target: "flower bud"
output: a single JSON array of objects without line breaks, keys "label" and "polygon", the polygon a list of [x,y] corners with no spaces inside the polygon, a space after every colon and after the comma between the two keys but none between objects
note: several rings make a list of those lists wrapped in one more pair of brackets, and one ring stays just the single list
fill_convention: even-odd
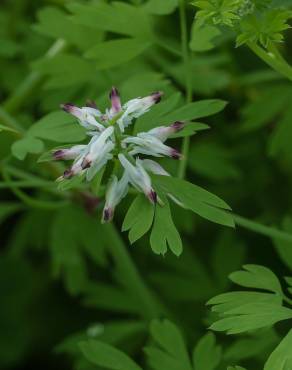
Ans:
[{"label": "flower bud", "polygon": [[70,103],[65,103],[67,104],[62,104],[61,107],[64,111],[72,115],[78,119],[80,124],[87,129],[97,129],[101,131],[105,130],[104,129],[104,126],[97,121],[95,117],[101,118],[101,112],[95,108],[91,107],[86,107],[80,108]]},{"label": "flower bud", "polygon": [[118,121],[118,123],[122,132],[123,132],[126,127],[131,123],[134,118],[137,118],[149,111],[150,108],[155,104],[159,103],[163,94],[160,92],[155,92],[148,96],[143,98],[139,98],[133,99],[127,102],[123,107],[124,112],[122,116]]},{"label": "flower bud", "polygon": [[145,169],[146,170],[156,175],[169,176],[171,176],[170,175],[161,165],[154,161],[149,159],[143,159],[145,160],[140,160],[140,162]]},{"label": "flower bud", "polygon": [[179,121],[176,121],[176,122],[169,126],[160,126],[153,129],[146,133],[155,137],[163,142],[170,136],[175,133],[178,132],[183,129],[184,125],[185,124]]},{"label": "flower bud", "polygon": [[110,183],[108,186],[106,194],[106,202],[104,207],[103,214],[102,222],[109,222],[113,219],[114,213],[116,207],[125,196],[127,194],[128,190],[128,177],[126,173],[124,173],[124,174],[120,181],[119,182],[116,176],[115,176],[111,179]]},{"label": "flower bud", "polygon": [[181,154],[177,150],[170,147],[166,145],[160,140],[147,132],[145,133],[140,133],[135,137],[128,137],[123,140],[123,144],[134,144],[133,149],[128,153],[132,155],[140,154],[149,155],[157,157],[167,156],[176,159],[181,159]]},{"label": "flower bud", "polygon": [[59,149],[55,151],[52,152],[52,155],[55,160],[69,160],[74,159],[79,155],[85,150],[87,146],[85,145],[77,145],[70,148],[64,149]]},{"label": "flower bud", "polygon": [[113,87],[110,93],[110,98],[112,106],[111,107],[110,112],[112,116],[116,115],[118,113],[122,110],[121,102],[118,90],[114,87]]}]

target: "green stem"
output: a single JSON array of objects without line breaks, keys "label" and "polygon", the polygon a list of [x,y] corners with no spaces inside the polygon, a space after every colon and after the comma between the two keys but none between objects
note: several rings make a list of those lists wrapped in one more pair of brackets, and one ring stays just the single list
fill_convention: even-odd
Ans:
[{"label": "green stem", "polygon": [[119,233],[116,229],[113,224],[107,224],[103,226],[108,242],[109,240],[108,246],[120,273],[125,279],[127,283],[127,289],[140,301],[142,309],[142,316],[148,320],[159,317],[163,314],[165,314],[165,310],[163,307],[152,293],[144,282],[140,275],[129,254],[128,249],[125,245]]},{"label": "green stem", "polygon": [[273,69],[287,78],[292,81],[292,68],[284,59],[280,54],[276,48],[275,46],[270,47],[270,52],[268,52],[261,47],[256,44],[257,43],[248,42],[247,45],[254,53]]},{"label": "green stem", "polygon": [[[185,78],[186,100],[189,104],[192,100],[192,90],[191,69],[189,52],[188,41],[188,34],[186,14],[186,5],[185,0],[180,0],[179,7],[180,18],[181,34],[182,53],[183,57],[185,74]],[[183,157],[180,163],[178,171],[178,178],[184,178],[185,176],[187,166],[187,162],[190,144],[190,137],[186,136],[183,140],[182,149],[182,153]]]},{"label": "green stem", "polygon": [[[40,87],[45,77],[42,72],[33,71],[28,76],[22,83],[15,91],[13,95],[6,100],[3,104],[4,110],[10,113],[15,112],[20,109],[25,102],[32,96],[36,89]],[[59,39],[52,46],[48,51],[45,56],[47,58],[52,58],[64,50],[66,46],[66,41]]]},{"label": "green stem", "polygon": [[268,237],[272,239],[276,239],[281,240],[284,242],[288,242],[292,243],[292,234],[282,231],[272,227],[266,226],[254,221],[252,221],[241,216],[233,214],[233,216],[234,220],[237,225],[249,230]]},{"label": "green stem", "polygon": [[69,203],[66,201],[55,202],[51,201],[46,201],[32,198],[17,187],[4,167],[3,169],[2,167],[2,172],[3,178],[5,181],[9,186],[11,190],[16,196],[19,199],[25,204],[30,207],[49,211],[58,209],[63,207]]}]

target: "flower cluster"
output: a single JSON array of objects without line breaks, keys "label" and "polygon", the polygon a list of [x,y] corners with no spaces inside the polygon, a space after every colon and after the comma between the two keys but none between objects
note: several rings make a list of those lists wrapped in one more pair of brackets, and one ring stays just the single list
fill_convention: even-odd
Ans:
[{"label": "flower cluster", "polygon": [[116,166],[107,185],[105,204],[103,212],[103,223],[112,220],[116,206],[126,195],[131,185],[140,192],[143,192],[152,203],[156,203],[158,198],[156,193],[152,186],[149,173],[164,175],[170,175],[156,162],[149,159],[141,159],[140,156],[169,157],[180,160],[181,154],[176,150],[164,144],[167,138],[182,129],[184,125],[182,122],[176,122],[168,126],[157,127],[147,132],[141,132],[134,136],[126,134],[127,127],[131,125],[135,119],[147,112],[152,106],[161,100],[162,93],[156,92],[147,97],[133,99],[122,105],[117,89],[113,87],[110,94],[111,106],[103,115],[93,102],[81,108],[69,103],[62,105],[63,110],[77,118],[80,124],[86,129],[87,135],[91,138],[88,144],[82,145],[76,145],[70,148],[53,151],[53,159],[58,160],[73,160],[72,166],[66,170],[59,180],[69,179],[76,175],[85,177],[87,181],[91,181],[94,177],[109,161],[114,159],[124,173],[118,180]]}]

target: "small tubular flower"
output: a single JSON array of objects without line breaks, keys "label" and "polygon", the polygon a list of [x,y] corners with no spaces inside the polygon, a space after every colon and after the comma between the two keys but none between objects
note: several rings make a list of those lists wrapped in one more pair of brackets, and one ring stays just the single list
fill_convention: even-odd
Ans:
[{"label": "small tubular flower", "polygon": [[170,175],[161,165],[156,162],[152,160],[146,159],[142,160],[139,160],[141,164],[144,168],[145,170],[150,172],[156,175],[166,176],[170,176]]},{"label": "small tubular flower", "polygon": [[149,200],[153,203],[157,203],[157,197],[156,193],[152,187],[150,177],[141,164],[137,158],[135,166],[128,160],[126,158],[122,153],[118,155],[119,160],[125,171],[129,179],[129,182],[139,191],[143,192]]},{"label": "small tubular flower", "polygon": [[85,156],[82,165],[83,169],[88,168],[91,166],[92,162],[99,160],[108,153],[114,148],[114,144],[113,142],[108,140],[113,133],[115,129],[111,126],[107,128],[97,137],[98,138],[94,137],[93,138],[89,144],[88,154]]},{"label": "small tubular flower", "polygon": [[105,200],[105,205],[103,210],[103,214],[102,221],[103,223],[111,221],[113,219],[115,208],[126,195],[128,191],[128,182],[129,180],[127,175],[125,171],[120,181],[116,176],[113,176],[108,185],[107,188]]},{"label": "small tubular flower", "polygon": [[170,157],[174,159],[181,159],[181,154],[177,150],[166,145],[159,139],[149,133],[145,132],[146,133],[140,133],[135,137],[129,137],[123,140],[123,144],[133,144],[133,149],[128,153],[132,155],[140,154],[149,155],[157,157],[161,157],[166,156]]},{"label": "small tubular flower", "polygon": [[125,128],[129,126],[132,123],[133,119],[137,118],[149,111],[151,107],[155,104],[159,103],[163,94],[160,92],[157,92],[153,93],[149,96],[143,98],[139,98],[133,99],[127,102],[123,107],[123,112],[124,112],[120,119],[118,121],[119,126],[122,132],[123,132]]},{"label": "small tubular flower", "polygon": [[[185,125],[181,122],[176,122],[168,126],[162,126],[154,128],[147,132],[141,132],[134,137],[124,132],[135,119],[148,111],[152,106],[161,100],[162,92],[153,93],[146,97],[133,99],[123,105],[117,89],[113,87],[109,95],[111,104],[104,114],[97,109],[95,102],[88,102],[86,106],[80,108],[70,103],[65,104],[61,106],[66,112],[76,117],[81,126],[85,128],[87,134],[90,138],[86,144],[76,145],[69,148],[57,149],[51,153],[54,160],[73,160],[72,164],[58,180],[65,181],[75,176],[82,176],[81,180],[91,181],[100,170],[107,165],[108,161],[114,160],[114,166],[108,168],[112,170],[109,178],[106,182],[105,203],[103,211],[102,222],[108,222],[113,219],[115,208],[126,195],[131,185],[138,191],[144,193],[152,204],[160,202],[151,182],[150,174],[170,176],[158,163],[147,158],[141,159],[137,156],[141,154],[156,157],[169,157],[180,160],[181,155],[177,150],[165,145],[165,141],[173,134],[181,130]],[[122,176],[118,178],[117,174],[123,170]]]},{"label": "small tubular flower", "polygon": [[122,111],[121,99],[120,98],[118,90],[114,87],[113,87],[110,93],[111,107],[109,111],[109,116],[112,118],[120,112]]},{"label": "small tubular flower", "polygon": [[90,107],[84,107],[80,108],[70,103],[67,103],[60,106],[66,112],[76,117],[82,126],[87,129],[96,129],[96,128],[101,131],[104,129],[104,126],[96,120],[96,117],[101,119],[102,115],[101,112],[98,110],[94,108]]},{"label": "small tubular flower", "polygon": [[70,160],[74,159],[84,152],[86,150],[87,146],[85,145],[77,145],[70,148],[63,149],[59,149],[52,152],[53,158],[56,160]]}]

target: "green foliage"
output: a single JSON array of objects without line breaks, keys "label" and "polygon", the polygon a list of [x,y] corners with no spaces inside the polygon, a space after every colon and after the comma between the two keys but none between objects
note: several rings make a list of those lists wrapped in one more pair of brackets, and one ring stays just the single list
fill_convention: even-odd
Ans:
[{"label": "green foliage", "polygon": [[81,127],[76,125],[69,116],[61,112],[53,112],[42,118],[29,128],[25,137],[15,142],[12,147],[12,152],[18,159],[22,160],[26,157],[27,153],[34,153],[34,154],[42,152],[44,148],[44,143],[40,139],[57,142],[72,142],[84,139],[85,135],[84,131]]},{"label": "green foliage", "polygon": [[199,10],[196,14],[197,19],[200,24],[207,22],[205,21],[210,21],[216,24],[220,24],[229,26],[233,26],[236,20],[240,19],[238,12],[243,3],[243,0],[203,0],[203,1],[200,0],[193,2],[193,5],[199,8]]},{"label": "green foliage", "polygon": [[288,369],[290,368],[292,363],[291,348],[291,334],[292,336],[291,330],[290,330],[286,337],[282,340],[278,347],[273,351],[265,365],[264,370],[282,369],[283,370]]},{"label": "green foliage", "polygon": [[168,122],[177,121],[182,121],[193,120],[209,116],[221,111],[226,106],[226,102],[218,100],[205,100],[197,102],[190,103],[164,116],[159,123],[162,125]]},{"label": "green foliage", "polygon": [[218,28],[215,27],[211,25],[201,25],[195,21],[194,22],[192,28],[192,33],[191,37],[190,46],[191,50],[195,51],[196,52],[202,52],[210,50],[214,48],[215,47],[214,40],[217,36],[221,34]]},{"label": "green foliage", "polygon": [[[50,249],[52,256],[52,271],[54,277],[64,276],[64,282],[69,292],[73,294],[77,294],[83,291],[88,280],[85,262],[82,254],[85,253],[98,264],[103,264],[104,260],[104,245],[99,236],[99,233],[94,221],[89,218],[86,214],[78,209],[71,207],[66,207],[58,211],[55,215],[50,234]],[[89,229],[89,233],[85,232]]]},{"label": "green foliage", "polygon": [[241,22],[242,33],[238,36],[236,41],[236,45],[239,46],[247,42],[251,42],[258,43],[267,48],[274,42],[282,42],[284,38],[283,32],[289,28],[288,19],[290,19],[292,15],[290,11],[269,10],[263,13],[263,15],[255,16],[251,16]]},{"label": "green foliage", "polygon": [[135,199],[132,204],[129,208],[124,220],[122,228],[122,232],[123,231],[131,230],[129,232],[129,239],[131,243],[133,243],[142,237],[151,228],[153,220],[154,214],[154,208],[147,201],[144,196],[140,194]]},{"label": "green foliage", "polygon": [[[261,44],[264,48],[268,48],[275,43],[282,42],[284,38],[283,32],[290,28],[288,21],[291,17],[291,11],[287,9],[281,9],[281,4],[276,1],[274,5],[268,0],[259,1],[251,0],[199,0],[193,2],[193,5],[198,8],[196,15],[196,22],[195,27],[200,27],[205,24],[227,26],[232,28],[236,27],[238,34],[236,41],[236,46],[240,46],[247,43]],[[216,29],[206,28],[205,35],[209,41],[216,35]],[[207,48],[211,48],[213,45],[207,42]]]},{"label": "green foliage", "polygon": [[74,13],[73,20],[77,23],[88,27],[92,27],[104,31],[108,31],[134,37],[139,37],[144,40],[147,39],[152,38],[152,31],[149,17],[143,10],[138,7],[135,7],[129,4],[121,2],[116,2],[111,5],[101,2],[97,4],[90,5],[77,3],[68,4],[68,8]]},{"label": "green foliage", "polygon": [[220,363],[222,350],[220,346],[216,344],[216,339],[214,333],[209,332],[205,336],[201,338],[194,349],[193,354],[193,365],[195,370],[215,370]]},{"label": "green foliage", "polygon": [[154,341],[154,345],[146,348],[145,351],[147,355],[149,364],[153,370],[166,369],[191,370],[192,368],[191,362],[185,346],[184,340],[180,332],[176,326],[168,320],[162,321],[155,321],[151,323],[150,331]]},{"label": "green foliage", "polygon": [[82,351],[86,358],[93,364],[102,366],[104,368],[116,370],[128,369],[131,370],[141,370],[141,368],[136,364],[128,357],[123,353],[119,351],[111,346],[107,344],[93,340],[89,340],[88,342],[82,342],[80,345]]},{"label": "green foliage", "polygon": [[[221,359],[221,350],[220,346],[216,345],[216,340],[214,334],[209,333],[200,339],[194,348],[193,353],[193,364],[186,347],[185,341],[176,325],[167,320],[153,320],[150,325],[150,332],[152,339],[151,345],[148,345],[144,350],[147,358],[147,362],[151,369],[156,370],[164,370],[168,369],[172,370],[215,370],[219,364]],[[117,370],[126,368],[136,370],[141,369],[137,364],[124,353],[112,346],[93,339],[80,343],[81,350],[86,358],[94,364],[108,369]]]},{"label": "green foliage", "polygon": [[163,176],[155,176],[154,180],[157,187],[167,193],[172,195],[180,202],[181,202],[184,208],[189,209],[201,216],[211,221],[227,226],[233,227],[234,223],[232,215],[226,211],[231,209],[227,204],[218,197],[199,187],[186,181],[171,177]]},{"label": "green foliage", "polygon": [[180,235],[173,222],[170,209],[169,204],[167,199],[163,199],[164,205],[161,207],[158,206],[155,211],[155,216],[150,238],[150,244],[152,249],[156,254],[160,254],[164,255],[167,251],[168,247],[175,255],[179,256],[182,252],[183,247]]},{"label": "green foliage", "polygon": [[276,276],[268,269],[262,266],[252,265],[245,265],[246,271],[242,271],[236,272],[230,275],[230,279],[241,286],[259,289],[267,290],[273,293],[248,292],[242,291],[239,292],[225,293],[211,299],[208,304],[213,305],[213,311],[219,313],[220,319],[211,325],[211,329],[218,331],[227,331],[228,334],[236,334],[273,325],[279,321],[292,318],[292,309],[282,306],[282,299],[286,297],[282,292],[281,286]]},{"label": "green foliage", "polygon": [[270,291],[280,296],[282,295],[282,291],[280,283],[278,279],[274,273],[269,269],[265,267],[261,266],[253,265],[247,265],[243,266],[246,271],[241,271],[235,272],[230,275],[230,279],[235,283],[244,287],[261,289]]},{"label": "green foliage", "polygon": [[145,42],[139,39],[132,38],[127,38],[123,39],[120,39],[109,41],[102,42],[97,44],[86,52],[85,57],[94,60],[94,63],[98,70],[106,69],[125,63],[141,54],[151,45],[149,42]]},{"label": "green foliage", "polygon": [[152,14],[161,15],[169,14],[173,12],[174,12],[178,5],[178,0],[149,0],[145,5],[145,9],[150,13]]}]

